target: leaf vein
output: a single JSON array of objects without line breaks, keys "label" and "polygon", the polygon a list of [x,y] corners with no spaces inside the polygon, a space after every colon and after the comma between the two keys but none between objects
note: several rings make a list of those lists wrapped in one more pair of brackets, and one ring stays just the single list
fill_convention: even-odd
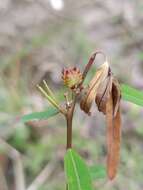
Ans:
[{"label": "leaf vein", "polygon": [[77,180],[77,185],[78,183],[79,190],[82,190],[80,183],[80,180],[77,169],[76,168],[76,164],[73,157],[71,151],[70,153],[72,162],[74,167],[73,166]]}]

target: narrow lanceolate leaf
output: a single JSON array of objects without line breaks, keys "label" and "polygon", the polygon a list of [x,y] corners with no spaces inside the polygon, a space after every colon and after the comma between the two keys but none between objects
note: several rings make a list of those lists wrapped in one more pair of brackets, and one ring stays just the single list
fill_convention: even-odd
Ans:
[{"label": "narrow lanceolate leaf", "polygon": [[101,179],[106,177],[106,170],[104,166],[100,165],[93,165],[95,166],[91,166],[90,165],[89,170],[92,180]]},{"label": "narrow lanceolate leaf", "polygon": [[64,161],[66,177],[67,179],[68,190],[93,190],[92,185],[91,177],[89,171],[89,170],[87,166],[83,160],[74,150],[70,149],[66,153]]},{"label": "narrow lanceolate leaf", "polygon": [[59,110],[56,109],[52,107],[50,107],[46,110],[48,111],[38,112],[34,112],[30,114],[25,115],[21,118],[22,122],[27,122],[32,120],[47,119],[59,113]]},{"label": "narrow lanceolate leaf", "polygon": [[140,106],[143,106],[143,92],[140,91],[125,84],[122,84],[121,87],[122,98],[125,100],[133,103]]}]

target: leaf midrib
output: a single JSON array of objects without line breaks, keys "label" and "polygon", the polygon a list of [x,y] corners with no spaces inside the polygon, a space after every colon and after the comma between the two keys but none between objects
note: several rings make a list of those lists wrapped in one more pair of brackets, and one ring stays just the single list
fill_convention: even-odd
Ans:
[{"label": "leaf midrib", "polygon": [[72,152],[70,150],[71,160],[73,164],[73,169],[74,169],[77,181],[77,184],[79,188],[79,190],[82,190],[80,183],[80,180],[77,169],[76,164],[73,157]]}]

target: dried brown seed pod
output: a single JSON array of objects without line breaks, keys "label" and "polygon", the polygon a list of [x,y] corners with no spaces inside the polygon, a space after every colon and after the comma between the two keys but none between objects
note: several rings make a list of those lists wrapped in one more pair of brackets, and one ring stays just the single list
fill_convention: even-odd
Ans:
[{"label": "dried brown seed pod", "polygon": [[92,80],[91,80],[87,89],[84,96],[83,97],[80,104],[81,109],[87,113],[89,113],[93,102],[95,99],[98,92],[98,88],[99,88],[101,83],[105,80],[108,74],[109,67],[107,62],[105,62],[96,72],[96,73]]},{"label": "dried brown seed pod", "polygon": [[106,116],[107,130],[107,172],[110,179],[113,179],[116,175],[117,169],[119,162],[120,152],[121,130],[121,126],[120,105],[120,101],[121,97],[120,86],[118,80],[114,78],[114,77],[109,66],[108,62],[106,62],[97,70],[95,75],[89,84],[89,85],[81,101],[80,106],[83,111],[87,113],[89,113],[93,102],[95,101],[99,111],[103,112]]}]

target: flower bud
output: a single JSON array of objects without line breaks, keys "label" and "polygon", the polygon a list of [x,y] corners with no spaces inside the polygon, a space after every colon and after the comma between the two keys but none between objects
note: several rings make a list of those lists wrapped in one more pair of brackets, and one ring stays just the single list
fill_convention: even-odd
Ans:
[{"label": "flower bud", "polygon": [[74,67],[73,68],[63,69],[62,73],[62,77],[64,84],[64,85],[73,90],[77,88],[82,81],[83,77],[82,78],[82,74],[78,68]]}]

